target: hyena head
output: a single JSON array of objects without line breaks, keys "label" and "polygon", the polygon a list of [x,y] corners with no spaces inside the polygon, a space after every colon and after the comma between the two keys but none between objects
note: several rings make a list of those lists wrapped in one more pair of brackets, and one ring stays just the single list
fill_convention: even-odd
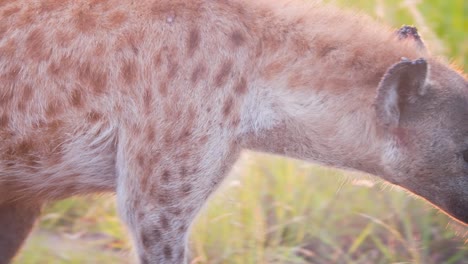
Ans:
[{"label": "hyena head", "polygon": [[375,103],[376,118],[386,145],[382,155],[385,179],[410,191],[426,199],[459,221],[468,224],[468,84],[465,77],[441,63],[431,59],[427,60],[423,59],[412,61],[403,58],[401,62],[397,63],[390,67],[380,82]]}]

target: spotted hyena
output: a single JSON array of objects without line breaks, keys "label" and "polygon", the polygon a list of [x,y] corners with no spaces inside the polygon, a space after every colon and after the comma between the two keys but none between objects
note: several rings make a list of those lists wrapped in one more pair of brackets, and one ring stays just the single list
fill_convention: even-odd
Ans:
[{"label": "spotted hyena", "polygon": [[181,263],[187,260],[186,240],[190,224],[205,201],[221,182],[243,149],[272,153],[337,167],[367,172],[419,195],[461,222],[468,223],[468,84],[464,76],[427,53],[416,31],[408,28],[396,32],[365,17],[303,1],[193,0],[40,0],[0,0],[0,263],[8,263],[27,236],[44,203],[74,195],[102,192],[116,192],[121,217],[131,231],[140,263]]}]

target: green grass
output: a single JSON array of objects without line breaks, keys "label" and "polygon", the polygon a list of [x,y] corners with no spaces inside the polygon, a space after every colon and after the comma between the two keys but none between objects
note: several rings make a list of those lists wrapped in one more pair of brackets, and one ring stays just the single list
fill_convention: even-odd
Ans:
[{"label": "green grass", "polygon": [[254,155],[247,163],[240,177],[231,178],[204,212],[193,229],[192,242],[199,263],[381,263],[400,262],[423,263],[461,263],[462,259],[468,258],[468,247],[463,244],[463,239],[454,237],[456,228],[446,228],[448,219],[422,201],[415,199],[400,189],[383,188],[388,185],[374,184],[365,176],[345,176],[343,172],[275,157],[269,157]]},{"label": "green grass", "polygon": [[[192,263],[225,263],[229,264],[270,263],[414,263],[418,264],[467,263],[468,253],[467,229],[451,222],[447,217],[424,202],[395,187],[380,183],[374,184],[366,177],[352,176],[348,173],[281,158],[249,153],[210,201],[197,220],[191,231]],[[36,230],[14,264],[117,263],[131,263],[129,236],[119,221],[115,211],[115,202],[112,196],[95,196],[69,199],[49,205],[39,223]],[[463,16],[468,12],[468,2],[461,0],[426,0],[415,6],[401,4],[406,1],[374,0],[343,1],[331,1],[363,11],[396,27],[405,24],[414,24],[419,28],[424,39],[435,52],[453,60],[466,71],[468,56],[467,23]]]}]

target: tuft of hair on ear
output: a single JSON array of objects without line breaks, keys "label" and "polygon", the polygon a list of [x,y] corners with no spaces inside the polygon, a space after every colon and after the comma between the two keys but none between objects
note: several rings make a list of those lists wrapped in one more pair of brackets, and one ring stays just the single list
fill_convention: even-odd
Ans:
[{"label": "tuft of hair on ear", "polygon": [[403,26],[399,28],[396,32],[396,36],[397,35],[399,40],[405,40],[410,39],[415,42],[420,51],[426,51],[426,47],[423,41],[420,36],[416,27],[407,25],[403,25]]},{"label": "tuft of hair on ear", "polygon": [[422,58],[412,61],[403,57],[401,61],[393,65],[386,71],[379,84],[377,90],[377,95],[374,104],[374,106],[378,123],[386,128],[395,128],[399,126],[399,121],[406,104],[409,104],[417,100],[417,98],[423,96],[425,92],[425,85],[428,74],[428,65],[425,59]]}]

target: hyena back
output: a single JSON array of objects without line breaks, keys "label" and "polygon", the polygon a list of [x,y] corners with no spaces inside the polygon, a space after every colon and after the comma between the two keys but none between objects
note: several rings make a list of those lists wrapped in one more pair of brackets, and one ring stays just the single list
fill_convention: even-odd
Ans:
[{"label": "hyena back", "polygon": [[214,1],[206,0],[145,0],[139,1],[123,0],[37,1],[15,0],[0,2],[0,262],[8,264],[27,236],[43,203],[75,195],[102,192],[116,192],[121,217],[131,231],[141,263],[182,263],[187,260],[186,243],[188,230],[199,209],[223,179],[243,149],[272,153],[341,168],[358,170],[379,176],[424,198],[463,223],[468,223],[468,83],[462,75],[429,55],[417,34],[407,28],[398,34],[363,17],[314,4],[237,0]]}]

